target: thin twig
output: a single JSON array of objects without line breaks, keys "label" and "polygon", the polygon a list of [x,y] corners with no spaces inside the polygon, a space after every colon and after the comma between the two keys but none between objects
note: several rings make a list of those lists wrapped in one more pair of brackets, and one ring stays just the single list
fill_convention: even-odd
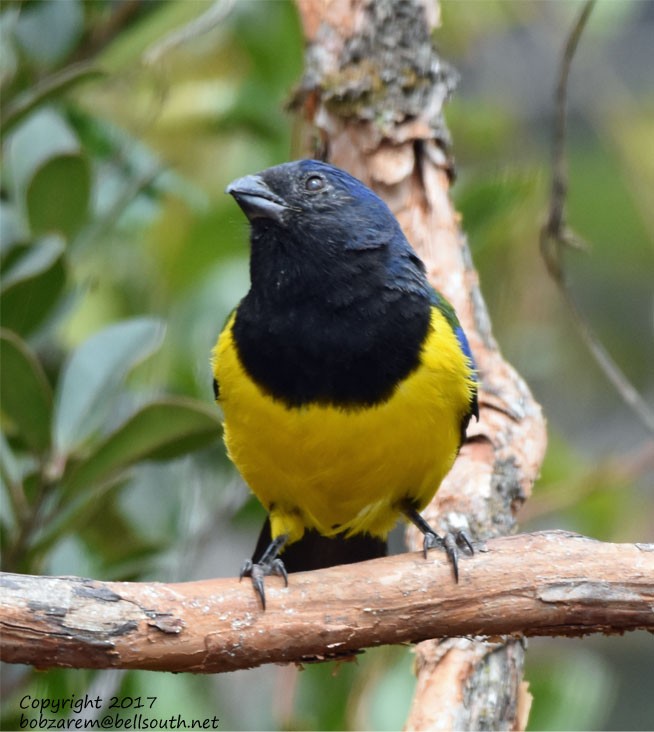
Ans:
[{"label": "thin twig", "polygon": [[175,48],[188,42],[209,31],[215,27],[227,17],[235,4],[235,0],[217,0],[203,13],[199,16],[180,28],[177,28],[153,45],[144,53],[143,58],[146,65],[156,65],[163,56]]},{"label": "thin twig", "polygon": [[105,20],[91,26],[80,44],[76,50],[72,60],[77,62],[96,57],[148,6],[145,0],[124,0],[113,5],[111,14]]},{"label": "thin twig", "polygon": [[35,85],[22,93],[7,104],[0,120],[0,132],[4,135],[8,134],[11,130],[16,125],[35,109],[50,99],[61,94],[73,86],[83,81],[100,77],[104,73],[92,62],[84,61],[71,65],[44,78]]},{"label": "thin twig", "polygon": [[554,236],[560,239],[563,230],[566,236],[570,233],[565,230],[565,207],[568,188],[567,159],[565,153],[567,130],[567,95],[568,83],[572,62],[576,52],[580,38],[595,4],[595,0],[588,0],[572,30],[565,46],[559,80],[556,91],[556,108],[557,112],[554,136],[553,151],[553,174],[548,229]]},{"label": "thin twig", "polygon": [[556,93],[556,120],[553,144],[553,170],[549,213],[540,235],[540,249],[550,275],[555,282],[582,338],[601,369],[625,402],[634,412],[646,428],[654,434],[654,414],[605,348],[578,307],[565,275],[563,250],[567,248],[586,248],[585,244],[567,225],[565,214],[568,190],[568,177],[566,151],[568,83],[572,64],[580,39],[596,1],[588,0],[584,6],[570,33],[565,46]]}]

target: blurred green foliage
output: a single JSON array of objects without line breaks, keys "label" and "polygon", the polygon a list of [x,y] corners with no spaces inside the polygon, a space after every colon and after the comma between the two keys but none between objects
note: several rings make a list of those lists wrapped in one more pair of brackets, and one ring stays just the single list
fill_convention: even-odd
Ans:
[{"label": "blurred green foliage", "polygon": [[[42,0],[5,2],[0,10],[0,62],[2,149],[0,212],[2,427],[0,446],[3,569],[22,572],[89,575],[97,578],[179,580],[233,574],[251,550],[262,513],[225,459],[211,393],[209,353],[225,316],[247,289],[246,224],[223,190],[230,179],[301,154],[294,146],[294,122],[283,107],[302,70],[302,37],[294,7],[286,1],[239,0],[222,19],[208,2]],[[524,512],[523,528],[562,527],[614,541],[653,540],[652,453],[640,428],[582,346],[537,255],[537,237],[548,191],[551,97],[559,54],[577,5],[528,2],[446,2],[442,4],[443,30],[436,35],[443,54],[463,73],[460,88],[447,110],[460,174],[454,191],[502,349],[534,389],[550,421],[550,447],[540,483]],[[650,4],[626,2],[598,4],[572,70],[569,221],[593,249],[568,256],[569,272],[581,308],[629,377],[649,398],[654,392],[651,305],[654,264],[652,90],[640,73],[649,52],[640,35],[654,26]],[[155,716],[220,717],[222,729],[400,729],[414,689],[410,648],[368,650],[353,663],[262,669],[214,677],[64,670],[37,673],[21,667],[3,667],[3,729],[18,726],[21,696],[53,698],[87,694],[158,697]],[[646,729],[654,714],[646,689],[647,673],[626,682],[628,671],[653,658],[652,642],[532,641],[527,672],[535,696],[532,729]],[[173,45],[161,42],[206,11],[204,31]]]}]

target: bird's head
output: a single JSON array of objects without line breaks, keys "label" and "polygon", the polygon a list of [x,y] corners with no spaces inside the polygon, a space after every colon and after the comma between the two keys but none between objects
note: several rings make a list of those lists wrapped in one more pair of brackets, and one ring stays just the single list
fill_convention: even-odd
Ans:
[{"label": "bird's head", "polygon": [[323,162],[312,160],[301,160],[272,167],[257,174],[245,176],[230,183],[225,191],[233,196],[250,221],[254,233],[271,228],[286,230],[276,232],[285,238],[298,234],[305,240],[321,242],[323,246],[347,249],[372,249],[382,247],[398,233],[399,225],[384,201],[360,181],[342,170]]},{"label": "bird's head", "polygon": [[384,201],[360,181],[339,168],[314,160],[301,160],[272,167],[257,174],[245,176],[230,183],[225,191],[233,196],[250,221],[252,250],[251,257],[252,282],[258,290],[273,290],[281,295],[293,290],[305,297],[310,291],[317,299],[331,291],[333,301],[347,302],[352,292],[358,292],[363,296],[390,290],[425,294],[428,289],[423,265],[407,241],[397,221]]}]

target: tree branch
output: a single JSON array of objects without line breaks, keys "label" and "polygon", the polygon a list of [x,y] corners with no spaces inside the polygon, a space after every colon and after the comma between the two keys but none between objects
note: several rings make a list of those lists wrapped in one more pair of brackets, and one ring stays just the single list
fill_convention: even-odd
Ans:
[{"label": "tree branch", "polygon": [[448,636],[582,635],[595,632],[616,633],[639,629],[654,630],[654,545],[610,544],[563,532],[542,532],[491,540],[483,551],[461,561],[461,581],[455,584],[443,553],[431,552],[427,561],[420,554],[405,554],[359,564],[293,575],[287,589],[273,578],[267,586],[268,609],[264,612],[249,585],[230,579],[173,584],[103,582],[73,577],[40,577],[1,574],[2,602],[0,619],[2,660],[45,668],[53,667],[141,669],[211,673],[254,667],[266,663],[298,662],[347,656],[365,647]]}]

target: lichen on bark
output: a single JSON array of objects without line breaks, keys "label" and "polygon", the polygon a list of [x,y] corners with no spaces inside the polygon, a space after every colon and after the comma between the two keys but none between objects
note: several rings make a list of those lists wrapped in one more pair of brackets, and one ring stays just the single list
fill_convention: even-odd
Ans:
[{"label": "lichen on bark", "polygon": [[[455,88],[458,80],[457,72],[439,57],[431,32],[434,21],[428,19],[425,4],[416,0],[378,0],[363,3],[359,14],[352,22],[351,34],[343,39],[336,58],[326,63],[324,44],[314,43],[307,50],[305,71],[293,104],[301,103],[310,93],[318,92],[321,101],[329,112],[341,118],[372,122],[383,136],[390,136],[397,125],[420,117],[428,122],[432,137],[449,147],[450,137],[442,112],[443,105]],[[320,27],[316,33],[325,38],[330,35],[329,27]]]}]

